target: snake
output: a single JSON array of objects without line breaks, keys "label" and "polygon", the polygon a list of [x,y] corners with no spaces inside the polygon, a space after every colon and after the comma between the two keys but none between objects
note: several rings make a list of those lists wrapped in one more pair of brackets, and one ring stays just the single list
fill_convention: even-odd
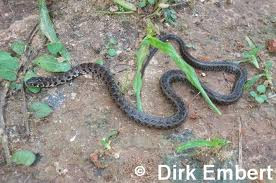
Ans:
[{"label": "snake", "polygon": [[[187,119],[188,113],[188,107],[176,93],[173,87],[173,83],[178,82],[188,83],[186,75],[180,70],[169,70],[162,75],[160,79],[160,86],[163,93],[167,99],[171,102],[176,112],[168,116],[159,116],[147,113],[138,109],[130,100],[126,98],[123,92],[121,91],[119,82],[115,78],[113,73],[104,65],[91,62],[89,63],[83,63],[71,68],[69,71],[54,76],[46,77],[32,77],[25,82],[26,86],[40,87],[44,88],[53,87],[63,84],[72,80],[81,75],[89,74],[100,79],[106,86],[113,100],[126,115],[139,124],[160,129],[168,129],[177,127],[184,123]],[[235,75],[235,79],[230,92],[228,95],[221,94],[207,87],[201,80],[200,83],[211,100],[216,103],[226,105],[231,104],[239,100],[243,93],[243,86],[247,79],[247,70],[234,62],[225,60],[223,61],[217,61],[207,62],[199,60],[194,57],[188,52],[188,48],[183,40],[175,34],[167,34],[157,37],[162,41],[173,41],[177,43],[182,57],[188,64],[197,69],[205,71],[223,71]],[[142,68],[141,72],[143,77],[146,68],[152,58],[158,50],[157,48],[150,48],[148,56]]]}]

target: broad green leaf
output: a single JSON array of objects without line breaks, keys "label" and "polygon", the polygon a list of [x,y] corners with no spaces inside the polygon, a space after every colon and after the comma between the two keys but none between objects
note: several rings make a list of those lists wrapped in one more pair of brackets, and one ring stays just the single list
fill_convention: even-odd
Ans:
[{"label": "broad green leaf", "polygon": [[124,0],[113,0],[113,2],[121,6],[127,10],[134,11],[136,11],[136,6],[133,4]]},{"label": "broad green leaf", "polygon": [[26,45],[23,41],[19,40],[16,41],[11,44],[11,49],[17,54],[21,56],[22,55],[23,55],[26,49]]},{"label": "broad green leaf", "polygon": [[[30,70],[28,70],[25,75],[24,78],[24,82],[25,82],[29,79],[33,77],[37,77],[37,75],[34,71]],[[27,87],[27,91],[28,91],[32,93],[39,93],[41,90],[42,89],[38,87],[29,86]]]},{"label": "broad green leaf", "polygon": [[64,47],[62,43],[58,42],[54,42],[52,43],[51,43],[47,45],[48,51],[54,55],[58,55],[56,54],[59,53]]},{"label": "broad green leaf", "polygon": [[255,83],[263,76],[265,75],[263,74],[258,74],[260,75],[255,75],[249,80],[247,80],[243,88],[243,89],[247,91],[252,88]]},{"label": "broad green leaf", "polygon": [[[267,99],[268,98],[264,95],[257,95],[255,98],[256,101],[260,104],[264,103]],[[264,96],[265,96],[265,97],[264,98]]]},{"label": "broad green leaf", "polygon": [[[49,14],[46,4],[45,0],[38,0],[39,8],[40,26],[40,28],[44,35],[49,39],[51,43],[56,43],[60,42],[56,34],[54,27],[54,25],[51,20]],[[70,54],[64,46],[59,52],[62,57],[67,61],[70,61],[71,57]]]},{"label": "broad green leaf", "polygon": [[30,109],[34,114],[36,118],[44,118],[46,117],[54,111],[47,105],[47,104],[39,102],[34,102],[36,103],[32,103],[30,107]]},{"label": "broad green leaf", "polygon": [[190,65],[186,63],[176,51],[173,46],[169,43],[167,43],[163,42],[158,39],[151,36],[147,36],[146,38],[151,45],[159,49],[164,53],[170,56],[172,59],[176,64],[185,74],[190,83],[196,88],[198,89],[205,100],[208,104],[210,108],[216,112],[221,115],[221,113],[219,110],[213,103],[210,99],[207,94],[202,87],[199,81],[195,71]]},{"label": "broad green leaf", "polygon": [[71,69],[71,65],[66,61],[60,63],[54,56],[45,54],[41,56],[40,56],[33,61],[34,64],[49,72],[66,72]]},{"label": "broad green leaf", "polygon": [[59,51],[61,52],[59,52],[62,57],[63,57],[65,61],[69,62],[71,58],[71,56],[68,50],[64,47]]},{"label": "broad green leaf", "polygon": [[36,155],[32,152],[28,150],[19,150],[15,152],[12,156],[12,162],[13,162],[18,165],[21,165],[30,166],[34,163],[36,159]]},{"label": "broad green leaf", "polygon": [[98,60],[97,59],[96,64],[103,65],[104,65],[104,60]]},{"label": "broad green leaf", "polygon": [[20,90],[23,86],[23,84],[21,83],[17,83],[14,81],[12,82],[11,82],[9,87],[10,87],[11,90],[15,90],[16,91]]},{"label": "broad green leaf", "polygon": [[17,58],[13,57],[8,53],[3,51],[0,51],[0,78],[11,81],[15,81],[16,79],[17,71],[19,68],[20,67],[19,62]]},{"label": "broad green leaf", "polygon": [[154,5],[156,2],[156,0],[147,0],[149,4]]},{"label": "broad green leaf", "polygon": [[39,8],[40,24],[40,28],[41,30],[48,39],[52,42],[59,42],[59,40],[56,34],[54,27],[54,25],[51,20],[49,14],[46,4],[45,0],[38,0],[39,4]]},{"label": "broad green leaf", "polygon": [[224,139],[216,138],[208,140],[196,140],[188,142],[189,143],[182,144],[176,148],[176,152],[179,153],[180,153],[188,149],[195,148],[203,147],[216,148],[220,148],[228,144],[228,141]]},{"label": "broad green leaf", "polygon": [[117,50],[112,48],[109,48],[108,50],[108,54],[110,57],[114,57],[117,56]]},{"label": "broad green leaf", "polygon": [[142,111],[141,91],[142,85],[142,76],[141,72],[143,64],[145,60],[149,53],[149,44],[147,40],[145,39],[144,39],[141,44],[141,45],[136,54],[136,73],[133,82],[133,87],[136,97],[137,109],[140,111]]},{"label": "broad green leaf", "polygon": [[257,95],[258,94],[254,91],[250,91],[249,94],[253,97],[255,98]]},{"label": "broad green leaf", "polygon": [[264,94],[263,94],[258,97],[260,97],[265,101],[269,100],[268,99],[266,95]]},{"label": "broad green leaf", "polygon": [[266,86],[264,85],[258,85],[257,87],[257,91],[261,94],[265,93],[266,91]]},{"label": "broad green leaf", "polygon": [[146,7],[147,3],[147,0],[140,0],[138,4],[138,7],[142,8]]}]

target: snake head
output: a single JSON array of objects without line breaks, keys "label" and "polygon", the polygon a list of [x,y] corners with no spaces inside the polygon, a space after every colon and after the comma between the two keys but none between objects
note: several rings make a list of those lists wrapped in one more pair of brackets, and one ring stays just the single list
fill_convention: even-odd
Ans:
[{"label": "snake head", "polygon": [[43,82],[43,78],[41,77],[33,77],[29,79],[24,83],[28,86],[40,87],[41,86]]}]

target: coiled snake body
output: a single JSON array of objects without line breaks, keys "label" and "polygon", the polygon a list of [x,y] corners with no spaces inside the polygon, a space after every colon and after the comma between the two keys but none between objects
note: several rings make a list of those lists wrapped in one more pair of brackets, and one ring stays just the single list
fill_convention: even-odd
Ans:
[{"label": "coiled snake body", "polygon": [[[110,71],[104,66],[94,63],[83,63],[73,68],[69,71],[54,77],[35,77],[26,81],[26,86],[47,87],[53,87],[67,82],[83,74],[91,74],[100,78],[106,85],[112,98],[118,105],[129,117],[137,122],[137,123],[151,127],[160,128],[172,128],[180,125],[186,120],[188,112],[187,106],[175,92],[172,86],[172,83],[178,81],[186,81],[185,75],[179,70],[171,70],[167,72],[161,77],[160,82],[161,88],[166,97],[172,102],[176,109],[176,111],[173,115],[166,117],[161,117],[148,114],[147,113],[138,111],[136,107],[125,98],[124,94],[120,91],[120,87]],[[159,39],[163,41],[172,40],[177,42],[179,46],[181,55],[185,61],[195,68],[207,71],[224,71],[235,75],[236,77],[233,87],[229,95],[223,95],[213,91],[201,82],[201,84],[212,101],[221,104],[230,104],[238,100],[242,95],[242,89],[247,77],[247,72],[237,64],[227,61],[205,62],[198,60],[191,55],[189,53],[182,39],[175,35],[168,34],[170,35],[161,36]],[[144,73],[146,67],[151,59],[157,51],[157,49],[151,49],[149,56],[141,72]]]}]

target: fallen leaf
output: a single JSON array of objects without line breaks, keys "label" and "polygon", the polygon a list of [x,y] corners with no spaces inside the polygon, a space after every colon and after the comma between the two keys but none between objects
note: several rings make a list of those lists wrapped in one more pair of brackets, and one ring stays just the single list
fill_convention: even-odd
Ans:
[{"label": "fallen leaf", "polygon": [[276,53],[276,39],[272,40],[268,40],[267,43],[267,47],[268,51],[272,53]]}]

